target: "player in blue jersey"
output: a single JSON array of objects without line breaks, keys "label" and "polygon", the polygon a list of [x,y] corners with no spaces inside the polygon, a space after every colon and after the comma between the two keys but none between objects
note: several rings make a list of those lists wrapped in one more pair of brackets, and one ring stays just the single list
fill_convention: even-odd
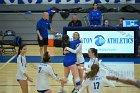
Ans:
[{"label": "player in blue jersey", "polygon": [[[77,57],[77,61],[76,64],[78,68],[79,75],[81,83],[82,83],[83,79],[83,69],[80,68],[83,67],[84,67],[84,61],[85,63],[84,57],[82,53],[82,42],[76,45],[76,49],[75,50],[68,47],[66,47],[67,50],[72,53],[75,53]],[[75,40],[79,40],[80,38],[80,34],[78,32],[74,32],[73,35],[73,39]]]},{"label": "player in blue jersey", "polygon": [[68,35],[64,35],[62,38],[63,42],[63,47],[65,56],[64,57],[63,63],[64,67],[64,76],[63,81],[66,81],[64,82],[63,82],[62,87],[64,84],[65,82],[66,84],[68,76],[70,71],[71,70],[75,83],[76,87],[75,85],[75,91],[74,92],[79,90],[80,86],[81,85],[79,76],[78,71],[78,67],[77,69],[76,63],[77,59],[76,58],[76,54],[72,53],[68,51],[67,51],[66,47],[69,47],[73,49],[76,49],[76,45],[82,42],[79,40],[77,40],[69,41],[69,36]]}]

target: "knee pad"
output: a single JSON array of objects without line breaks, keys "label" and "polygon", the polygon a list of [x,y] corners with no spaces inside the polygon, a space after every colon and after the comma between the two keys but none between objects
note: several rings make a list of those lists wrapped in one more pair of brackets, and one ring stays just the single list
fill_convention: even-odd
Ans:
[{"label": "knee pad", "polygon": [[81,85],[80,80],[79,76],[78,78],[77,76],[75,79],[76,86],[77,86]]}]

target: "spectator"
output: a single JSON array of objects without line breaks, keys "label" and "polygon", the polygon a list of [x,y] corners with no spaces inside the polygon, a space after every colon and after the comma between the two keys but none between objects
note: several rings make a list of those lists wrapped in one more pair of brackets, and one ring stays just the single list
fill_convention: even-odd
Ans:
[{"label": "spectator", "polygon": [[98,5],[99,4],[95,3],[93,5],[93,11],[92,9],[89,13],[89,19],[90,25],[97,26],[97,25],[101,25],[101,22],[102,14],[100,10],[98,10]]},{"label": "spectator", "polygon": [[72,20],[73,21],[69,22],[68,26],[82,26],[82,22],[79,20],[78,19],[77,15],[75,14],[73,15],[72,16]]},{"label": "spectator", "polygon": [[122,17],[120,17],[119,20],[119,25],[118,23],[117,27],[123,27],[123,20],[126,20]]},{"label": "spectator", "polygon": [[108,19],[104,19],[103,22],[103,26],[106,27],[111,27],[111,25],[109,25],[109,20]]}]

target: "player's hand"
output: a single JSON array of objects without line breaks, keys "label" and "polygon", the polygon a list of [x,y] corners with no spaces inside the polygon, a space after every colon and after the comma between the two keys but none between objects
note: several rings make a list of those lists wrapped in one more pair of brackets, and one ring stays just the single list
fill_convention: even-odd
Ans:
[{"label": "player's hand", "polygon": [[67,51],[67,47],[63,50],[66,51]]},{"label": "player's hand", "polygon": [[26,79],[30,82],[33,82],[33,79],[29,77]]},{"label": "player's hand", "polygon": [[68,52],[70,51],[65,51],[64,49],[64,54],[70,53]]},{"label": "player's hand", "polygon": [[63,84],[67,83],[67,79],[63,78],[60,79],[61,84]]},{"label": "player's hand", "polygon": [[43,40],[42,36],[40,36],[39,39],[42,40]]}]

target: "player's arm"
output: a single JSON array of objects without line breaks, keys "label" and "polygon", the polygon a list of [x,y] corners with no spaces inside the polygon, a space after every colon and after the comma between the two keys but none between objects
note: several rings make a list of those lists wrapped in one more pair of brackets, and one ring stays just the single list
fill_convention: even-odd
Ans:
[{"label": "player's arm", "polygon": [[72,53],[79,53],[77,52],[81,51],[82,47],[82,43],[79,44],[79,45],[75,50],[71,48],[67,47],[66,46],[66,50],[70,51]]},{"label": "player's arm", "polygon": [[50,67],[49,70],[49,74],[54,80],[59,81],[61,80],[56,76],[52,67]]},{"label": "player's arm", "polygon": [[41,35],[40,34],[39,30],[37,30],[37,34],[40,40],[42,40],[43,39]]},{"label": "player's arm", "polygon": [[41,25],[40,22],[37,22],[36,27],[36,31],[39,38],[41,41],[43,39],[41,35],[39,30],[41,29]]},{"label": "player's arm", "polygon": [[22,57],[18,57],[20,58],[17,58],[17,64],[22,74],[26,77],[27,77],[27,79],[31,82],[33,82],[33,79],[29,77],[25,70],[24,69],[22,61]]},{"label": "player's arm", "polygon": [[120,78],[113,76],[107,76],[107,79],[120,82],[126,84],[132,85],[136,86],[137,85],[135,80],[125,79]]}]

